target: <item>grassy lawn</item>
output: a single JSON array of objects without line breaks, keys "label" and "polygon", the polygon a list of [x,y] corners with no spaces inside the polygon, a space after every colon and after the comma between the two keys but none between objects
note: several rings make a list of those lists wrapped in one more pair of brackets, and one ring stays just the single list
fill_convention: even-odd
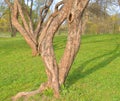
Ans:
[{"label": "grassy lawn", "polygon": [[[66,82],[66,86],[61,88],[61,96],[58,100],[52,97],[52,91],[50,90],[45,91],[43,95],[39,95],[39,94],[35,96],[30,98],[29,101],[83,101],[120,101],[120,34],[107,34],[105,35],[86,35],[82,37],[81,47],[70,72]],[[37,89],[41,83],[46,81],[47,80],[45,72],[44,65],[40,57],[32,57],[31,54],[31,50],[27,45],[24,40],[20,37],[15,37],[17,38],[0,38],[0,101],[11,101],[11,97],[15,95],[17,93],[21,91],[29,91]],[[54,45],[55,51],[57,58],[58,62],[63,53],[66,41],[66,36],[56,36],[54,41]]]}]

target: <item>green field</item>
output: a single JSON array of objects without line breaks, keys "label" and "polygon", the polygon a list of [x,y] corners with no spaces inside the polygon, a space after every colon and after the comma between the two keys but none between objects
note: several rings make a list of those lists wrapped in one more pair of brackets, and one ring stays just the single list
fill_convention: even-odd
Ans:
[{"label": "green field", "polygon": [[[48,90],[43,93],[45,94],[39,94],[29,99],[29,101],[120,101],[120,34],[107,34],[105,35],[86,35],[82,37],[81,47],[79,52],[73,65],[66,82],[66,86],[61,88],[61,93],[60,91],[61,96],[60,99],[56,100],[52,95],[53,95],[51,90]],[[17,93],[21,91],[29,91],[37,89],[41,83],[46,81],[47,79],[46,77],[44,65],[40,57],[32,57],[31,54],[31,50],[27,45],[24,40],[20,37],[15,37],[17,38],[0,38],[0,101],[11,101],[11,97],[15,95]],[[58,61],[63,53],[67,37],[63,35],[61,36],[56,36],[54,41],[54,45],[56,56]]]}]

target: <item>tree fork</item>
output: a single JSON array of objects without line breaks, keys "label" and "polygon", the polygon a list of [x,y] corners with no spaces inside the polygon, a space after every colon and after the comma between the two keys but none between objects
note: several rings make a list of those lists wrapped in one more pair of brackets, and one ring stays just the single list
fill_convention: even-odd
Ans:
[{"label": "tree fork", "polygon": [[[55,13],[58,15],[54,16],[52,14],[51,18],[52,17],[51,21],[48,21],[45,27],[41,32],[40,39],[38,41],[39,43],[38,50],[41,54],[42,59],[46,66],[46,72],[48,76],[48,78],[47,87],[46,85],[42,85],[45,86],[42,88],[48,88],[48,87],[52,88],[54,92],[54,96],[57,97],[59,97],[59,82],[58,67],[55,57],[53,49],[53,38],[58,28],[66,18],[68,13],[68,11],[70,7],[71,6],[66,4],[68,4],[67,2],[65,5],[60,11],[58,9],[58,13]],[[14,99],[18,99],[23,96],[29,97],[30,96],[37,94],[39,89],[38,90],[30,92],[25,93],[27,92],[18,93],[14,98]],[[73,0],[68,0],[71,1]],[[48,85],[49,83],[49,87]]]},{"label": "tree fork", "polygon": [[[86,7],[89,0],[63,0],[64,2],[64,6],[60,9],[58,9],[61,4],[63,4],[63,2],[58,3],[55,8],[55,12],[52,14],[51,15],[47,21],[46,19],[47,22],[45,26],[41,26],[43,25],[44,18],[42,22],[39,22],[37,27],[35,31],[31,30],[25,19],[24,15],[23,14],[23,10],[18,0],[15,0],[14,2],[14,6],[11,4],[9,0],[5,0],[8,4],[10,7],[12,11],[12,16],[13,24],[22,35],[26,41],[33,50],[33,54],[40,53],[43,61],[46,67],[46,73],[48,77],[48,82],[41,85],[39,89],[31,92],[23,92],[19,93],[14,97],[15,101],[21,97],[26,96],[26,98],[27,98],[43,91],[48,88],[52,88],[54,92],[54,95],[55,97],[59,97],[59,90],[60,84],[62,84],[64,83],[69,72],[71,66],[78,51],[80,44],[80,36],[82,32],[81,22],[82,14],[84,11],[85,7]],[[67,42],[65,50],[63,56],[59,65],[57,63],[54,52],[53,45],[53,39],[56,32],[63,22],[66,20],[66,19],[68,15],[69,29],[68,42]],[[23,27],[18,21],[17,16],[17,15],[19,13],[21,18],[24,25]],[[39,34],[37,33],[30,33],[32,32],[40,32],[40,35],[38,36],[38,40],[36,40],[36,34]],[[50,6],[53,1],[54,0],[49,0],[49,2],[45,4],[48,5]],[[31,21],[30,17],[28,15],[28,19]],[[44,10],[40,12],[42,13],[41,14],[45,11]],[[42,18],[44,16],[39,16]],[[46,16],[46,12],[45,15],[43,14],[45,16]],[[33,24],[31,23],[30,22],[31,25],[30,26]]]}]

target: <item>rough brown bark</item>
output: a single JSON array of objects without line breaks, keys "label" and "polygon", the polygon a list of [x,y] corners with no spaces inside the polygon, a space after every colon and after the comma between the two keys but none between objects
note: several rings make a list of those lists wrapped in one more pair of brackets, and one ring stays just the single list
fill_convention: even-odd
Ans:
[{"label": "rough brown bark", "polygon": [[87,0],[75,0],[73,5],[69,13],[68,18],[69,28],[69,32],[67,33],[69,33],[66,46],[64,53],[59,64],[59,80],[60,84],[64,84],[65,81],[71,67],[72,63],[73,63],[75,58],[80,46],[80,42],[82,31],[82,24],[81,22],[84,10],[86,7],[89,1]]},{"label": "rough brown bark", "polygon": [[[56,60],[53,48],[53,42],[52,42],[56,31],[57,31],[59,27],[66,18],[68,14],[68,11],[71,6],[72,5],[68,5],[68,4],[71,0],[69,0],[69,2],[67,3],[67,1],[64,5],[63,9],[58,12],[55,12],[50,18],[51,21],[47,23],[46,27],[43,30],[41,34],[42,35],[39,40],[39,50],[41,51],[41,55],[43,59],[46,66],[47,71],[48,70],[47,74],[49,78],[48,82],[51,82],[51,84],[50,84],[54,91],[54,94],[57,98],[59,95],[59,70]],[[52,75],[49,75],[50,73]],[[49,71],[49,74],[48,73]]]}]

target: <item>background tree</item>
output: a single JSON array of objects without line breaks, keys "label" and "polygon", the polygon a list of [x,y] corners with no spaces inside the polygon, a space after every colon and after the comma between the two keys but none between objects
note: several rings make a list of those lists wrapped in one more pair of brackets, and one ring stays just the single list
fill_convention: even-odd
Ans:
[{"label": "background tree", "polygon": [[16,29],[12,26],[11,17],[11,13],[9,9],[5,3],[4,0],[1,0],[0,3],[0,16],[1,14],[0,19],[0,23],[1,21],[0,26],[1,26],[0,31],[3,32],[9,32],[7,31],[11,32],[11,37],[17,36],[16,35]]},{"label": "background tree", "polygon": [[[118,15],[119,15],[119,14],[118,10],[120,9],[116,9],[119,7],[118,2],[117,0],[97,0],[93,2],[90,2],[86,10],[87,15],[86,19],[84,16],[85,19],[83,19],[84,21],[84,23],[86,22],[86,24],[84,24],[82,24],[87,26],[87,29],[85,29],[85,33],[99,34],[114,33],[112,32],[117,33],[119,32],[119,16],[115,16]],[[111,18],[114,16],[118,17],[115,19],[117,20],[115,24],[114,20]],[[114,32],[113,22],[116,27],[116,29]],[[112,8],[113,6],[113,10]],[[110,26],[111,25],[113,26]]]}]

